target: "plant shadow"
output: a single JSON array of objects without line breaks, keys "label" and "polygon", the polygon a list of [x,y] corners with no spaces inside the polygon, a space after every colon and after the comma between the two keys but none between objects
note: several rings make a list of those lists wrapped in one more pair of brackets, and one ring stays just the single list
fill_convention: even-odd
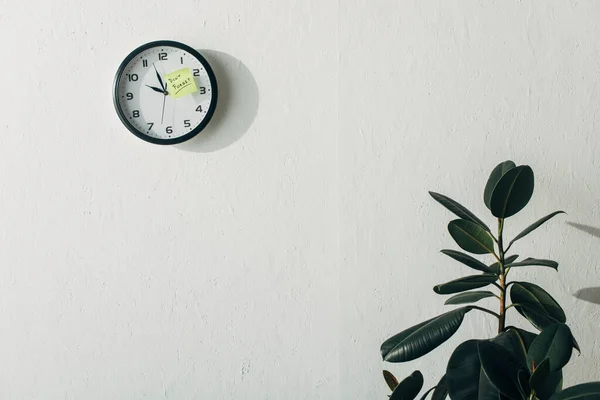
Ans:
[{"label": "plant shadow", "polygon": [[576,298],[592,303],[600,305],[600,287],[588,287],[590,288],[579,289],[574,295]]},{"label": "plant shadow", "polygon": [[597,228],[592,226],[571,222],[567,222],[567,224],[579,230],[589,234],[595,237],[600,238],[600,228]]},{"label": "plant shadow", "polygon": [[[592,303],[600,305],[600,287],[589,287],[578,290],[574,295],[576,298]],[[567,224],[581,231],[589,234],[597,238],[600,238],[600,228],[595,227],[583,224],[572,222],[567,222]]]}]

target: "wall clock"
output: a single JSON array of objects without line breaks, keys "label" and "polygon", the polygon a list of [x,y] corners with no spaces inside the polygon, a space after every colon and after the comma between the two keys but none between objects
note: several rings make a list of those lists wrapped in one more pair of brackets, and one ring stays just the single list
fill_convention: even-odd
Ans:
[{"label": "wall clock", "polygon": [[206,127],[214,113],[216,107],[218,90],[215,76],[209,64],[199,52],[188,46],[174,41],[156,41],[142,45],[130,53],[120,65],[114,80],[113,100],[118,115],[125,126],[136,136],[148,142],[156,144],[176,144],[190,139],[199,133]]}]

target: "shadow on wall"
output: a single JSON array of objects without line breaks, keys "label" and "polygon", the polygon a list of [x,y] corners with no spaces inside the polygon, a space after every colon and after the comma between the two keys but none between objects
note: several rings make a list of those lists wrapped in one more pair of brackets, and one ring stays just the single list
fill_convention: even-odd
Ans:
[{"label": "shadow on wall", "polygon": [[[574,295],[576,298],[592,303],[596,304],[600,304],[600,287],[590,287],[578,290]],[[600,238],[600,228],[598,228],[582,224],[571,222],[567,222],[567,224],[579,230],[589,234],[597,238]]]},{"label": "shadow on wall", "polygon": [[217,151],[227,147],[239,140],[250,128],[258,112],[259,98],[258,86],[250,70],[239,60],[225,53],[212,50],[198,50],[205,57],[213,69],[217,80],[218,88],[218,101],[216,110],[210,122],[204,130],[193,139],[175,146],[180,149],[186,151],[205,153]]}]

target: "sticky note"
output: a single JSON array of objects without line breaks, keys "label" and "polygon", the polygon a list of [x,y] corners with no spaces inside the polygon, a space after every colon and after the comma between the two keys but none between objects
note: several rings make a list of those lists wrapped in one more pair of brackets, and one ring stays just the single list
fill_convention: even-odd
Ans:
[{"label": "sticky note", "polygon": [[185,68],[166,74],[165,77],[167,88],[168,93],[174,98],[178,98],[198,91],[195,81],[189,68]]}]

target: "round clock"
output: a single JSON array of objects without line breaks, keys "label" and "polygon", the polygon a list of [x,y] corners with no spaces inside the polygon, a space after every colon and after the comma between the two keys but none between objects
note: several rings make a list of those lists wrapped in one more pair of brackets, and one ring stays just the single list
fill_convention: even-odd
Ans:
[{"label": "round clock", "polygon": [[173,41],[156,41],[140,46],[129,54],[121,64],[115,77],[113,98],[116,111],[124,125],[136,136],[148,142],[156,144],[175,144],[191,139],[206,127],[214,113],[217,102],[217,83],[211,67],[201,54],[189,46]]}]

